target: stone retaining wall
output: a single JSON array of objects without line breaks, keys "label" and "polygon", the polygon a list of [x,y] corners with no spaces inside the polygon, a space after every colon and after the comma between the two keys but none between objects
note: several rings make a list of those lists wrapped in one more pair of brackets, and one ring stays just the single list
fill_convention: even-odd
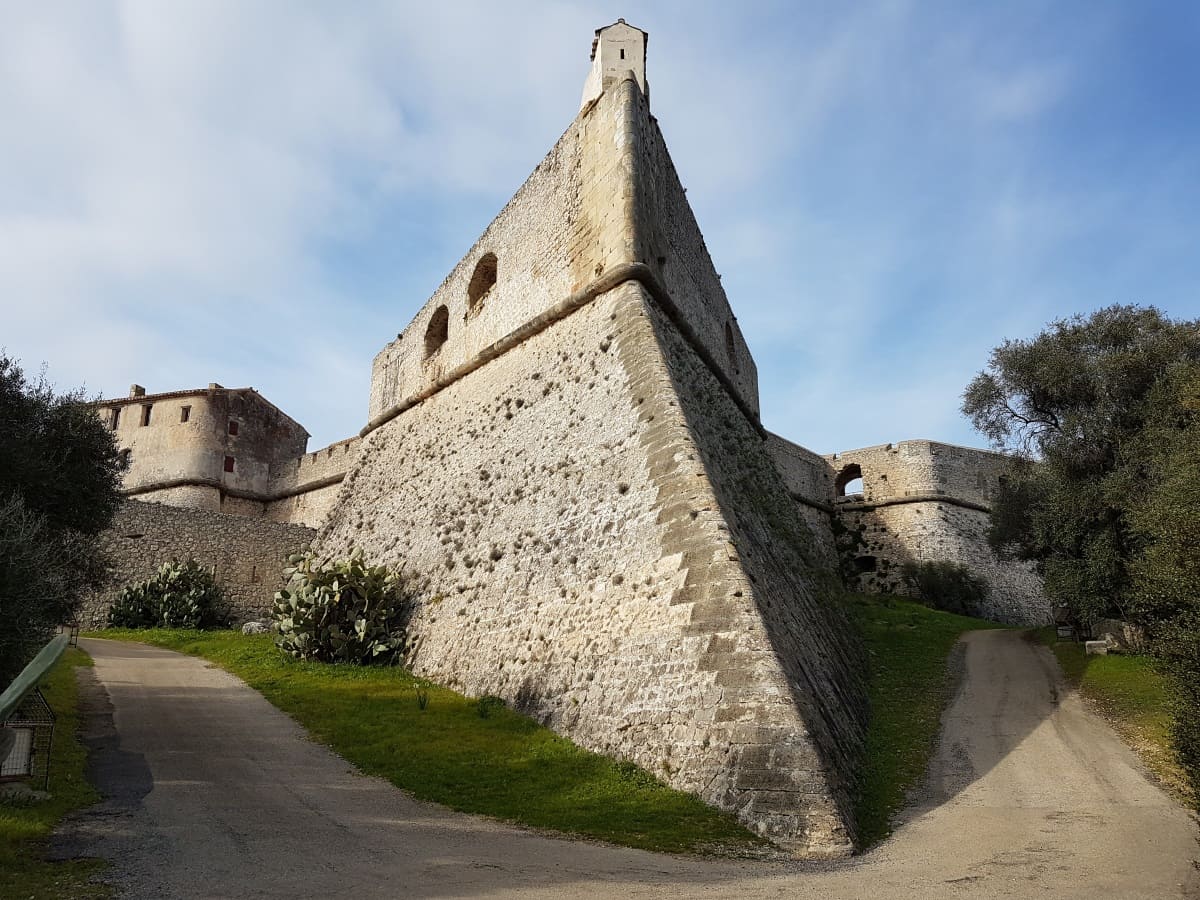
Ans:
[{"label": "stone retaining wall", "polygon": [[79,616],[84,628],[105,628],[109,606],[125,585],[146,579],[164,562],[191,558],[214,570],[217,581],[227,592],[236,622],[267,614],[287,555],[307,549],[316,532],[308,527],[274,522],[265,519],[128,499],[121,507],[111,527],[100,536],[101,550],[107,559],[109,574],[104,585],[85,599]]}]

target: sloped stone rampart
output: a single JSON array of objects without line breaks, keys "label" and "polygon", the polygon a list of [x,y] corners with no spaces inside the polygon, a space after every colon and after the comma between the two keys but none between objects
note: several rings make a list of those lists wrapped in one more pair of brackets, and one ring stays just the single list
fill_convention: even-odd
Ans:
[{"label": "sloped stone rampart", "polygon": [[162,563],[191,558],[215,570],[216,581],[225,589],[236,622],[268,614],[274,593],[281,583],[281,570],[288,555],[308,548],[316,532],[303,526],[273,522],[265,519],[135,500],[124,501],[111,526],[100,536],[100,548],[108,563],[108,575],[103,585],[84,599],[79,618],[84,628],[105,628],[108,610],[123,586],[148,578]]},{"label": "sloped stone rampart", "polygon": [[[780,558],[767,549],[751,571],[767,585],[755,587],[732,540],[764,540],[762,513],[742,513],[746,522],[730,527],[693,440],[641,287],[627,282],[421,402],[367,436],[360,463],[316,543],[322,552],[339,555],[361,546],[371,559],[408,568],[418,600],[411,625],[413,670],[472,694],[496,693],[587,747],[636,761],[671,784],[735,812],[751,826],[805,853],[839,855],[850,848],[846,762],[859,744],[862,705],[844,636],[829,625],[803,572],[779,581]],[[727,396],[726,404],[742,425],[721,440],[741,440],[755,429]],[[846,725],[833,724],[831,703],[850,703]],[[756,477],[779,479],[761,452]],[[780,659],[804,645],[811,658],[786,664]],[[833,681],[845,677],[842,697],[830,692]],[[797,699],[814,688],[823,694],[813,701]],[[793,626],[805,637],[786,638],[782,632]],[[807,564],[793,554],[787,564]]]}]

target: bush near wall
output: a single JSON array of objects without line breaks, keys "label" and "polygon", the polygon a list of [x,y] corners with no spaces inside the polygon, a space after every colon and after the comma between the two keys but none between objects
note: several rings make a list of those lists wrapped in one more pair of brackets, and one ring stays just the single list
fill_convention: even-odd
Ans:
[{"label": "bush near wall", "polygon": [[108,618],[110,626],[126,628],[181,628],[206,629],[227,626],[229,619],[228,605],[223,591],[215,582],[211,573],[194,560],[174,561],[162,565],[154,575],[144,581],[125,587],[109,611]]},{"label": "bush near wall", "polygon": [[990,591],[989,586],[984,579],[972,573],[965,565],[948,561],[926,561],[915,563],[906,563],[902,569],[902,577],[914,596],[932,608],[960,615],[977,615],[984,607]]},{"label": "bush near wall", "polygon": [[292,556],[284,574],[288,584],[275,595],[273,617],[279,633],[276,643],[283,652],[299,659],[360,664],[388,664],[397,660],[405,647],[405,621],[408,604],[399,573],[382,566],[365,564],[361,550],[355,550],[347,560],[323,560],[312,553]]}]

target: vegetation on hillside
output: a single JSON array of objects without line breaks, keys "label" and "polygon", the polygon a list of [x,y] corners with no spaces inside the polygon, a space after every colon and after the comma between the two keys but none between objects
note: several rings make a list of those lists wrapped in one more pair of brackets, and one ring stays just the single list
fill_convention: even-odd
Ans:
[{"label": "vegetation on hillside", "polygon": [[947,667],[952,648],[964,631],[1002,627],[990,622],[934,610],[915,602],[887,595],[847,595],[847,607],[865,642],[869,661],[868,686],[872,713],[869,725],[861,780],[855,806],[862,847],[869,847],[889,835],[893,819],[923,777],[936,744],[942,714],[954,685]]},{"label": "vegetation on hillside", "polygon": [[120,502],[121,463],[113,437],[79,392],[57,395],[43,376],[30,381],[14,361],[0,354],[0,688],[5,687],[62,623],[73,615],[84,587],[94,583],[100,571],[94,537],[109,524]]},{"label": "vegetation on hillside", "polygon": [[971,572],[967,566],[953,561],[923,561],[905,563],[902,568],[902,576],[905,583],[914,596],[930,607],[943,611],[966,616],[976,615],[984,606],[991,590],[985,579]]},{"label": "vegetation on hillside", "polygon": [[1200,572],[1200,322],[1172,321],[1154,308],[1113,306],[1084,317],[1056,321],[1033,340],[1007,341],[993,352],[987,369],[973,380],[964,394],[963,411],[997,448],[1013,452],[1014,464],[994,503],[990,542],[999,552],[1038,563],[1050,600],[1070,608],[1085,623],[1111,615],[1145,627],[1153,652],[1171,674],[1174,711],[1172,730],[1177,751],[1192,783],[1192,797],[1200,797]]},{"label": "vegetation on hillside", "polygon": [[40,686],[57,716],[50,767],[50,799],[36,802],[0,801],[0,897],[27,898],[31,900],[59,900],[63,898],[96,898],[112,896],[107,887],[88,882],[104,867],[97,859],[57,863],[44,861],[45,844],[55,826],[67,813],[90,805],[100,799],[85,777],[86,749],[79,740],[77,729],[75,667],[92,665],[90,658],[82,651],[70,649]]}]

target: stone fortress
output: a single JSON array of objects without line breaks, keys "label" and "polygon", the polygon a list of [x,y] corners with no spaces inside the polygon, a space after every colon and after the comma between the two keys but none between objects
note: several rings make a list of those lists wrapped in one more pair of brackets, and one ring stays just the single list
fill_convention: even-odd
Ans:
[{"label": "stone fortress", "polygon": [[[997,560],[985,543],[989,499],[1004,471],[1003,456],[918,440],[822,456],[763,429],[759,416],[757,373],[649,106],[645,33],[621,20],[597,31],[580,109],[563,136],[409,324],[373,361],[368,421],[359,435],[309,454],[305,429],[252,389],[209,388],[147,395],[141,387],[97,406],[128,454],[125,506],[103,541],[113,564],[110,589],[144,576],[163,560],[191,556],[214,568],[244,619],[266,612],[284,555],[308,545],[329,556],[361,548],[372,561],[405,567],[414,596],[408,662],[417,673],[471,694],[495,693],[586,747],[634,761],[675,787],[697,794],[798,855],[835,856],[851,852],[856,834],[851,801],[867,712],[859,649],[838,602],[838,567],[863,590],[896,590],[906,560],[953,560],[985,576],[993,589],[984,615],[1019,625],[1050,620],[1037,578],[1026,566]],[[112,589],[88,600],[90,625],[102,622]]]}]

